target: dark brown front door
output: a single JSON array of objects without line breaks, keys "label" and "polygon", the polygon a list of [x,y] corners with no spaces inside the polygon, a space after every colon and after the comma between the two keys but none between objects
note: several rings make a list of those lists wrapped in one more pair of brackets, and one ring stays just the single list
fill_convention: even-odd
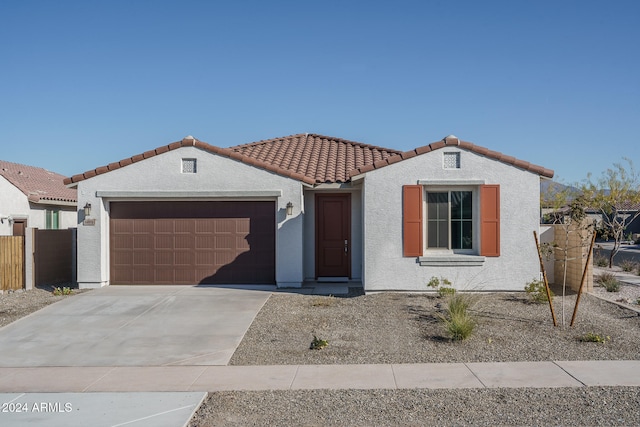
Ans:
[{"label": "dark brown front door", "polygon": [[316,194],[316,277],[350,277],[351,240],[350,219],[350,194]]},{"label": "dark brown front door", "polygon": [[159,201],[155,202],[113,202],[110,206],[110,228],[111,284],[271,284],[275,282],[275,203],[268,201],[219,201],[169,202]]},{"label": "dark brown front door", "polygon": [[13,230],[12,232],[13,236],[25,236],[26,222],[26,220],[14,220],[13,226]]}]

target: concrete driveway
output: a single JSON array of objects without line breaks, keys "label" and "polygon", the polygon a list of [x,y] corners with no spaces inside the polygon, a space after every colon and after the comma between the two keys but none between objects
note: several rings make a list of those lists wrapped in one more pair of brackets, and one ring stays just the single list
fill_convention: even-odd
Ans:
[{"label": "concrete driveway", "polygon": [[156,366],[179,365],[226,365],[255,317],[270,295],[268,291],[196,286],[145,286],[135,287],[111,286],[77,295],[58,302],[0,329],[1,367],[72,366]]}]

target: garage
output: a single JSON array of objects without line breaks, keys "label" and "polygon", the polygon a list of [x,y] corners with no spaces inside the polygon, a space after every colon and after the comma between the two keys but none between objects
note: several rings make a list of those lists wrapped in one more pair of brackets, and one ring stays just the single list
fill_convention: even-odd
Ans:
[{"label": "garage", "polygon": [[207,284],[275,284],[275,201],[121,201],[110,203],[110,281],[112,285]]}]

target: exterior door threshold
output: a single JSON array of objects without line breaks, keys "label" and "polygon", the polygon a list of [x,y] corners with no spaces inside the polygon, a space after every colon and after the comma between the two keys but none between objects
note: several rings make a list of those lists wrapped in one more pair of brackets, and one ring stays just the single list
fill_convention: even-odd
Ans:
[{"label": "exterior door threshold", "polygon": [[349,278],[347,277],[317,277],[317,282],[339,283],[345,282],[349,282]]}]

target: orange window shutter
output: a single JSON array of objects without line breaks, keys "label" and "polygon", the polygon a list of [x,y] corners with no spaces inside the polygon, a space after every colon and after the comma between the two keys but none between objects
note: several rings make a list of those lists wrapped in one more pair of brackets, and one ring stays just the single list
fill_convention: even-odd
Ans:
[{"label": "orange window shutter", "polygon": [[480,255],[491,257],[496,257],[500,256],[500,185],[480,185],[480,230],[481,242]]},{"label": "orange window shutter", "polygon": [[421,185],[405,185],[403,188],[403,254],[405,257],[420,256],[423,254],[422,250],[423,246],[422,239],[423,230],[422,207],[422,196],[423,190]]}]

